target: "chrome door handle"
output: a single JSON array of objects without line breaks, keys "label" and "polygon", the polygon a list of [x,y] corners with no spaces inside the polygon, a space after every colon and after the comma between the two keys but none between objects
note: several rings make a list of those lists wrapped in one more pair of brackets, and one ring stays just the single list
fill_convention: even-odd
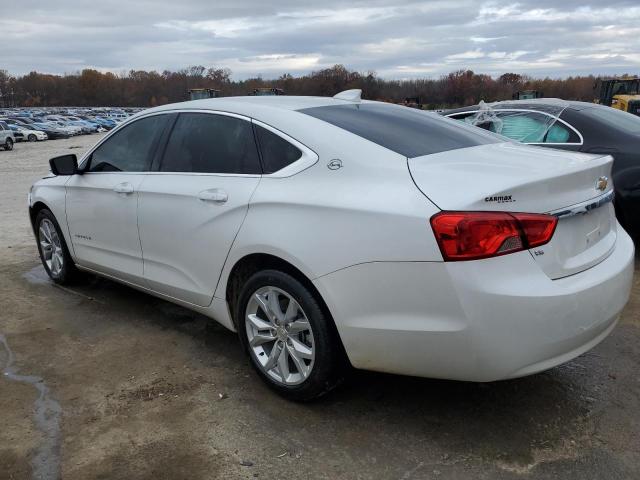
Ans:
[{"label": "chrome door handle", "polygon": [[118,184],[113,187],[113,191],[117,193],[129,194],[134,192],[134,190],[133,185],[127,182],[123,182],[123,183]]},{"label": "chrome door handle", "polygon": [[198,194],[198,198],[202,201],[215,203],[220,204],[225,203],[228,199],[228,195],[224,190],[220,189],[211,189],[202,191]]}]

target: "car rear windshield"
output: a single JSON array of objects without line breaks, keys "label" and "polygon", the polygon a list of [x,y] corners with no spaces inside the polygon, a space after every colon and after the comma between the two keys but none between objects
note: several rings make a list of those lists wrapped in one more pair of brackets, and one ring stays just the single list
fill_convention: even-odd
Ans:
[{"label": "car rear windshield", "polygon": [[400,154],[410,158],[452,150],[506,141],[505,140],[481,129],[464,125],[436,114],[400,106],[378,103],[363,103],[361,104],[325,106],[302,109],[301,112],[334,125]]}]

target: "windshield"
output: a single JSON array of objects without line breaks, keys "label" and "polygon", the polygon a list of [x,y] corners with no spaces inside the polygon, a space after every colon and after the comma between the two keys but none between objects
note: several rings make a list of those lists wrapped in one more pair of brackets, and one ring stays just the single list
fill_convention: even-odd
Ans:
[{"label": "windshield", "polygon": [[614,108],[601,106],[596,106],[582,110],[581,112],[592,118],[603,122],[612,127],[617,128],[631,134],[640,134],[640,117]]},{"label": "windshield", "polygon": [[493,134],[473,127],[460,124],[453,120],[431,113],[396,105],[375,102],[349,105],[345,104],[302,109],[300,112],[314,117],[336,126],[409,158],[480,145],[504,142],[504,139]]}]

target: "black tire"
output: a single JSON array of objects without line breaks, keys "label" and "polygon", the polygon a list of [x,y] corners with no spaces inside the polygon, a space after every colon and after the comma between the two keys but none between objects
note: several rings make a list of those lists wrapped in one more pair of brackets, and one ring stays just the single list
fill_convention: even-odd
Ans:
[{"label": "black tire", "polygon": [[36,142],[37,140],[37,139],[36,135],[32,134],[29,134],[28,137],[28,141],[31,142]]},{"label": "black tire", "polygon": [[13,150],[14,143],[12,139],[11,138],[7,138],[5,142],[4,149],[7,151]]},{"label": "black tire", "polygon": [[[81,276],[80,272],[76,267],[70,254],[60,227],[52,212],[46,208],[39,211],[34,222],[34,227],[38,249],[42,263],[48,275],[55,283],[63,285],[71,284],[78,280]],[[53,225],[55,229],[61,245],[63,258],[63,262],[62,269],[57,273],[53,273],[47,264],[42,245],[40,241],[39,232],[42,223],[45,219],[49,220]]]},{"label": "black tire", "polygon": [[[324,310],[315,295],[297,279],[286,273],[276,270],[264,270],[254,274],[245,283],[238,297],[235,310],[235,319],[241,343],[254,369],[270,388],[286,399],[296,401],[310,401],[326,394],[340,384],[349,368],[343,348],[329,313]],[[303,310],[309,322],[313,334],[315,355],[311,372],[303,382],[295,385],[286,385],[271,378],[258,362],[249,346],[245,317],[251,296],[261,288],[268,286],[276,287],[294,298]]]}]

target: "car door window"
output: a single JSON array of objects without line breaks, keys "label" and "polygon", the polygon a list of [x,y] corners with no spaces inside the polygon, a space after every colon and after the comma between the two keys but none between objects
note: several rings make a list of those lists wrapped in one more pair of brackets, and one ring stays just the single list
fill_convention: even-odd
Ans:
[{"label": "car door window", "polygon": [[126,126],[114,134],[103,143],[92,153],[87,171],[92,172],[137,172],[148,171],[150,163],[159,139],[167,123],[167,115],[154,115],[136,121]]},{"label": "car door window", "polygon": [[181,113],[174,126],[165,151],[160,168],[161,171],[168,172],[217,173],[230,174],[260,174],[261,170],[259,158],[251,123],[242,119],[225,115],[198,113]]},{"label": "car door window", "polygon": [[255,125],[256,133],[260,149],[264,171],[267,174],[276,172],[280,170],[301,158],[302,154],[301,150],[276,134],[259,125]]}]

